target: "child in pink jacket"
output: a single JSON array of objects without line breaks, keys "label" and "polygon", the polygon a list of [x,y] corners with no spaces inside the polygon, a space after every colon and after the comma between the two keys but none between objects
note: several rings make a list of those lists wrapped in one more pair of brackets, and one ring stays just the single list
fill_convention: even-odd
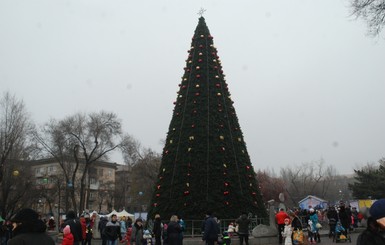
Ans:
[{"label": "child in pink jacket", "polygon": [[70,226],[69,225],[65,225],[67,226],[63,229],[63,240],[61,245],[73,245],[74,243],[74,238],[71,232]]}]

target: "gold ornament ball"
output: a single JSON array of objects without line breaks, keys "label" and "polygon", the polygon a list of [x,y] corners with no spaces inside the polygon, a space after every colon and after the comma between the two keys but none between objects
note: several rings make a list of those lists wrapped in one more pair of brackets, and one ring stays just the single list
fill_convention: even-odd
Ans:
[{"label": "gold ornament ball", "polygon": [[19,171],[18,170],[14,170],[13,173],[14,176],[18,176],[19,175]]}]

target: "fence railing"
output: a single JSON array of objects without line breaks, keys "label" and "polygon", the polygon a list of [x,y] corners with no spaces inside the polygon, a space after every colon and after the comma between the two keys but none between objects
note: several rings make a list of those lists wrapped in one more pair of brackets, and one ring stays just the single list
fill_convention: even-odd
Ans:
[{"label": "fence railing", "polygon": [[[186,230],[184,232],[184,236],[189,237],[198,237],[202,236],[203,220],[184,220],[186,226]],[[258,225],[261,224],[265,225],[269,225],[269,219],[261,218],[250,218],[249,233],[250,234],[251,234],[253,229]],[[221,234],[223,231],[227,231],[229,224],[233,222],[235,226],[235,219],[220,219],[219,222],[220,230]],[[306,216],[299,216],[300,219],[302,223],[304,229],[308,228],[307,227],[307,220]],[[151,231],[152,229],[152,222],[148,223],[148,227]],[[320,222],[323,226],[328,224],[325,222]]]},{"label": "fence railing", "polygon": [[[186,225],[186,229],[184,232],[184,236],[191,237],[198,237],[202,236],[203,220],[184,220],[184,221]],[[256,218],[251,218],[250,221],[251,221],[249,227],[249,233],[251,233],[252,229],[256,226],[260,224],[269,225],[269,223],[268,219]],[[219,219],[220,232],[227,231],[228,227],[230,223],[235,223],[235,219],[221,219],[220,221]]]}]

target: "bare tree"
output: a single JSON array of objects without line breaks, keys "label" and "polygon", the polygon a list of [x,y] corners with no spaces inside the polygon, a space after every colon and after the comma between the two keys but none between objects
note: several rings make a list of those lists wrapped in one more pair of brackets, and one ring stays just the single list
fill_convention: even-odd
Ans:
[{"label": "bare tree", "polygon": [[38,154],[38,149],[35,144],[31,141],[31,136],[35,128],[33,123],[30,118],[23,101],[19,100],[8,92],[6,92],[0,99],[0,189],[1,193],[0,204],[0,210],[3,216],[6,212],[5,207],[9,196],[7,194],[12,182],[4,181],[6,177],[8,180],[12,180],[10,173],[6,176],[6,169],[12,169],[12,163],[17,160],[29,160]]},{"label": "bare tree", "polygon": [[132,169],[132,182],[133,184],[130,193],[131,197],[135,200],[134,204],[139,207],[140,210],[145,209],[144,206],[147,206],[150,202],[157,178],[160,165],[161,161],[161,156],[157,153],[150,149],[143,149],[140,158],[137,163]]},{"label": "bare tree", "polygon": [[258,181],[262,197],[264,202],[267,203],[268,201],[273,199],[276,200],[278,199],[280,193],[286,193],[285,189],[285,185],[283,179],[275,176],[276,175],[272,172],[267,170],[262,171],[260,170],[256,173],[256,177]]},{"label": "bare tree", "polygon": [[49,156],[53,157],[58,163],[63,172],[64,182],[59,184],[64,184],[65,194],[65,211],[67,212],[70,207],[68,201],[70,199],[72,204],[71,207],[77,212],[77,205],[75,191],[76,178],[76,174],[79,168],[79,164],[74,160],[74,155],[78,154],[78,148],[77,143],[71,136],[66,133],[65,129],[67,126],[64,121],[57,121],[52,119],[42,127],[40,134],[35,134],[35,137],[37,140],[43,147]]},{"label": "bare tree", "polygon": [[325,168],[322,158],[319,162],[304,163],[299,166],[292,166],[284,168],[281,168],[281,177],[285,183],[286,189],[287,194],[290,200],[292,205],[296,205],[300,200],[308,195],[314,195],[318,196],[322,198],[327,198],[327,194],[329,190],[331,182],[336,176],[336,171],[333,166],[328,166]]},{"label": "bare tree", "polygon": [[367,22],[368,30],[369,35],[376,36],[380,33],[382,29],[385,24],[385,0],[351,0],[351,6],[353,13],[357,18],[363,18]]},{"label": "bare tree", "polygon": [[28,167],[21,162],[10,160],[12,167],[7,167],[4,171],[2,186],[2,204],[4,208],[4,212],[2,214],[3,217],[9,217],[16,212],[21,208],[26,207],[30,207],[33,203],[33,198],[36,194],[36,190],[32,188],[31,178],[31,174]]},{"label": "bare tree", "polygon": [[108,153],[120,146],[121,128],[121,124],[115,113],[102,112],[88,114],[80,113],[70,116],[58,122],[52,121],[47,127],[45,136],[38,136],[39,141],[52,156],[58,160],[63,170],[67,181],[72,185],[71,194],[73,206],[76,210],[75,190],[76,174],[80,171],[79,211],[85,210],[86,205],[87,175],[90,168],[97,160],[108,160]]},{"label": "bare tree", "polygon": [[128,134],[124,134],[120,148],[122,152],[124,160],[124,163],[129,166],[133,166],[138,163],[139,160],[144,158],[143,156],[142,147],[139,141],[137,140],[132,136]]},{"label": "bare tree", "polygon": [[[126,134],[123,138],[121,146],[121,150],[123,155],[125,164],[130,167],[130,181],[132,184],[130,187],[129,195],[133,201],[132,205],[139,207],[140,210],[144,209],[143,206],[146,206],[150,201],[155,184],[159,169],[161,160],[161,155],[148,148],[143,148],[138,140],[136,140],[133,136]],[[118,181],[119,188],[122,189],[124,188],[124,183],[119,183]],[[120,200],[120,206],[126,207],[127,205],[121,202],[124,200]]]}]

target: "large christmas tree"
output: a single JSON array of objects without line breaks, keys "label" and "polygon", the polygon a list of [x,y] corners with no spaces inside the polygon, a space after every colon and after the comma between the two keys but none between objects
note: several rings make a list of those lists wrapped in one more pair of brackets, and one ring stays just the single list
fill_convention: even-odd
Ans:
[{"label": "large christmas tree", "polygon": [[242,133],[218,55],[208,28],[203,17],[200,17],[192,41],[187,60],[184,74],[179,85],[180,88],[175,102],[175,106],[162,156],[162,161],[149,212],[151,218],[158,212],[165,220],[173,214],[180,214],[186,219],[201,219],[208,210],[212,211],[220,218],[236,218],[242,212],[252,213],[262,217],[266,216],[265,208],[260,194],[259,187],[254,170],[249,157]]}]

